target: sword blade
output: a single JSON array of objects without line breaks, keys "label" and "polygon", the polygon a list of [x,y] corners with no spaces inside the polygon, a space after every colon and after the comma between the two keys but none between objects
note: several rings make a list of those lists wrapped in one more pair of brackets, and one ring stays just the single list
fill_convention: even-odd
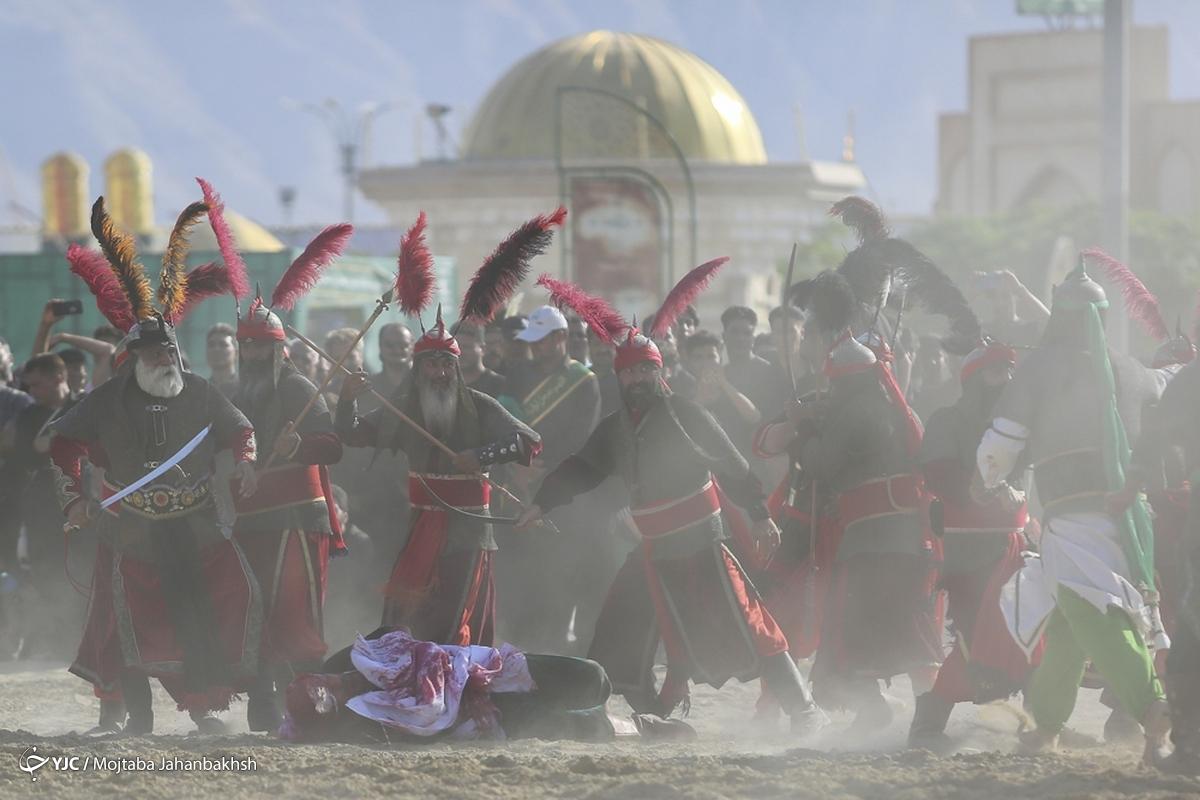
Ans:
[{"label": "sword blade", "polygon": [[165,461],[145,475],[104,500],[100,504],[101,509],[106,509],[172,469],[198,446],[208,434],[212,427],[210,423],[166,461]]},{"label": "sword blade", "polygon": [[794,242],[791,252],[785,281],[782,289],[781,306],[783,310],[783,339],[784,351],[781,355],[784,364],[792,395],[791,400],[795,400],[797,385],[794,373],[791,356],[792,346],[791,342],[792,322],[790,311],[790,291],[792,284],[798,245]]}]

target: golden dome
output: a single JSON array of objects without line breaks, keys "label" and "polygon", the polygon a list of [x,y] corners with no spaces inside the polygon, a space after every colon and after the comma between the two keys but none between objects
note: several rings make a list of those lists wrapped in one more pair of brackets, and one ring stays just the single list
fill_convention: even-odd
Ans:
[{"label": "golden dome", "polygon": [[[224,212],[224,216],[232,231],[239,251],[246,253],[271,252],[280,252],[286,249],[285,245],[266,229],[257,223],[227,208]],[[204,224],[195,227],[190,237],[190,249],[197,252],[214,252],[219,249],[210,225]]]},{"label": "golden dome", "polygon": [[[464,135],[463,156],[469,159],[553,158],[555,153],[555,106],[558,87],[577,86],[612,92],[645,109],[664,124],[688,159],[739,164],[761,164],[767,160],[759,128],[740,94],[716,69],[692,53],[650,36],[604,31],[595,31],[556,41],[521,60],[490,90],[471,120]],[[613,150],[611,125],[565,125],[564,152],[580,155],[617,155]],[[642,133],[639,151],[650,158],[671,155],[664,145],[646,147],[646,134]],[[591,95],[593,108],[617,108],[596,95]],[[588,95],[573,95],[576,104]]]}]

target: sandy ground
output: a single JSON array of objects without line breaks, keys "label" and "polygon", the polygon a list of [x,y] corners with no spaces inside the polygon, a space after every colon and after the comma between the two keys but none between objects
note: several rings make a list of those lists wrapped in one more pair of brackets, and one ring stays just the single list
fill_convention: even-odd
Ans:
[{"label": "sandy ground", "polygon": [[[290,745],[245,731],[244,706],[236,704],[227,716],[235,733],[222,737],[189,736],[190,721],[156,688],[156,734],[148,738],[94,739],[81,734],[95,723],[98,706],[88,686],[55,664],[9,664],[0,670],[0,797],[289,798],[425,797],[430,798],[809,798],[1014,798],[1200,797],[1200,780],[1164,776],[1139,767],[1136,747],[1102,746],[1037,757],[1011,755],[1016,714],[997,707],[957,709],[948,730],[960,744],[960,753],[944,758],[903,748],[912,703],[907,684],[898,683],[888,690],[897,700],[897,721],[868,741],[846,742],[847,716],[835,716],[833,726],[811,741],[797,741],[782,725],[772,733],[749,725],[758,684],[729,685],[719,693],[705,687],[696,690],[690,719],[700,735],[695,743],[646,745],[631,740],[602,745],[529,741],[487,745],[418,745],[392,749],[344,745]],[[255,772],[95,770],[93,756],[147,760],[233,757],[255,761]],[[1084,690],[1072,726],[1082,733],[1099,737],[1105,715],[1094,691]],[[79,771],[57,770],[49,763],[31,775],[18,767],[33,746],[38,756],[78,757]],[[621,702],[613,710],[629,712]]]}]

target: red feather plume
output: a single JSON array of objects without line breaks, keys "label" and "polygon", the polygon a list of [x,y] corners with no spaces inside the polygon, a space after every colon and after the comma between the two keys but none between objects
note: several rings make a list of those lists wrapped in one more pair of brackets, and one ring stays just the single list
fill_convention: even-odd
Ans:
[{"label": "red feather plume", "polygon": [[602,298],[589,294],[573,283],[556,279],[544,274],[538,279],[537,284],[549,290],[551,303],[560,309],[569,308],[603,341],[610,344],[616,344],[622,333],[630,328],[630,324],[609,303]]},{"label": "red feather plume", "polygon": [[315,286],[325,268],[342,253],[353,231],[353,226],[348,223],[341,223],[327,227],[312,240],[301,255],[289,266],[272,293],[269,307],[291,310],[297,301]]},{"label": "red feather plume", "polygon": [[483,263],[473,277],[462,302],[459,316],[460,322],[469,320],[481,324],[488,323],[500,307],[505,304],[527,276],[532,258],[545,252],[552,239],[552,228],[563,224],[568,210],[560,206],[553,214],[536,216],[509,235]]},{"label": "red feather plume", "polygon": [[239,300],[249,295],[250,287],[245,263],[238,250],[233,233],[224,215],[224,203],[220,196],[206,180],[198,177],[196,179],[203,193],[204,201],[209,206],[208,213],[211,227],[217,240],[219,252],[229,274],[231,293]]},{"label": "red feather plume", "polygon": [[1125,265],[1098,248],[1090,248],[1082,252],[1083,257],[1100,265],[1104,270],[1107,280],[1120,290],[1129,317],[1138,323],[1148,335],[1160,342],[1171,338],[1169,330],[1162,317],[1158,301],[1135,274]]},{"label": "red feather plume", "polygon": [[434,266],[432,255],[428,248],[425,240],[426,214],[422,210],[417,219],[401,240],[398,258],[398,266],[396,278],[396,295],[399,309],[405,314],[411,316],[419,316],[432,300],[435,289]]},{"label": "red feather plume", "polygon": [[708,285],[719,268],[729,261],[729,257],[721,257],[705,263],[693,269],[682,278],[669,293],[659,309],[654,315],[653,325],[650,334],[652,338],[661,338],[673,326],[679,316]]},{"label": "red feather plume", "polygon": [[177,323],[183,319],[202,301],[212,297],[227,294],[232,294],[232,283],[228,269],[222,264],[211,262],[196,267],[188,272],[184,305],[178,315]]},{"label": "red feather plume", "polygon": [[70,265],[70,271],[82,278],[96,299],[98,308],[104,317],[115,327],[123,332],[128,332],[136,322],[129,300],[124,291],[117,276],[102,253],[76,244],[71,244],[67,250],[66,257]]},{"label": "red feather plume", "polygon": [[849,196],[834,204],[829,211],[830,216],[838,217],[846,225],[854,229],[861,243],[877,238],[885,238],[890,235],[890,230],[882,211],[872,202],[859,196]]}]

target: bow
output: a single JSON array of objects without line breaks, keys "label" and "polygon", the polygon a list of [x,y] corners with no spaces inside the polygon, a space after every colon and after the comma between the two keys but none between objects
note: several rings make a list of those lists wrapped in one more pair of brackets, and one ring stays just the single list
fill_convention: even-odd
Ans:
[{"label": "bow", "polygon": [[422,475],[414,473],[431,498],[445,510],[470,518],[493,524],[500,524],[515,525],[519,518],[515,516],[511,517],[498,516],[473,512],[451,504],[435,492]]}]

